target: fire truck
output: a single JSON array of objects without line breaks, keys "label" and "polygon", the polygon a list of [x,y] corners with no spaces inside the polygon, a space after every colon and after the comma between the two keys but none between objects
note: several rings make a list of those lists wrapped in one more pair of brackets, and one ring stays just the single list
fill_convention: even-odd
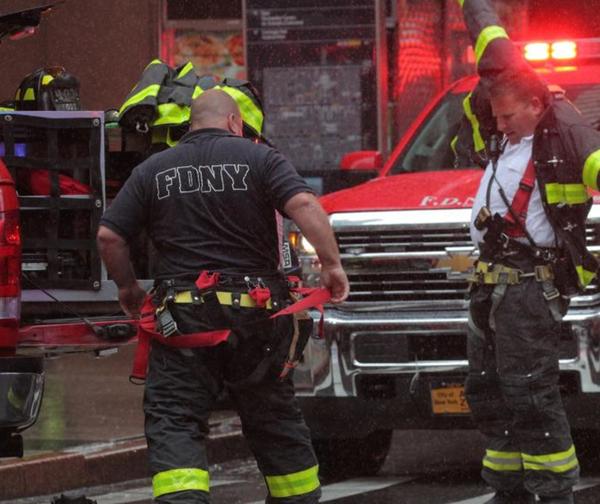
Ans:
[{"label": "fire truck", "polygon": [[[451,145],[463,113],[462,102],[478,80],[470,76],[452,84],[428,104],[382,166],[378,152],[356,152],[342,158],[342,169],[379,168],[380,176],[359,186],[326,195],[320,200],[330,217],[352,290],[346,304],[326,307],[322,327],[324,338],[311,338],[302,366],[296,373],[297,390],[318,453],[323,474],[331,475],[376,473],[386,458],[393,429],[441,429],[472,428],[463,389],[466,371],[467,278],[478,255],[469,235],[471,208],[483,171],[456,161]],[[600,286],[597,279],[583,294],[573,299],[562,325],[560,343],[560,386],[575,436],[597,427],[600,404]],[[559,86],[593,125],[600,128],[600,39],[544,42],[522,45],[526,56],[552,86]],[[302,278],[306,286],[319,284],[319,262],[310,243],[296,230],[289,237],[301,266]],[[596,196],[587,223],[587,244],[592,253],[600,253],[600,199]]]}]

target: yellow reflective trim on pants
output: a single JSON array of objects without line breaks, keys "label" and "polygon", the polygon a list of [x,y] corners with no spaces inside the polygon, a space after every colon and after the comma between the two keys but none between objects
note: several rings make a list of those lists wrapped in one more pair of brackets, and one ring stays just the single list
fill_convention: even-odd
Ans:
[{"label": "yellow reflective trim on pants", "polygon": [[481,135],[480,131],[480,127],[478,119],[472,111],[470,99],[471,99],[472,93],[469,93],[463,101],[463,107],[466,117],[470,121],[473,133],[473,139],[475,151],[478,152],[482,151],[485,147],[485,144]]},{"label": "yellow reflective trim on pants", "polygon": [[181,105],[174,103],[165,103],[158,106],[158,118],[153,122],[153,126],[170,125],[175,125],[182,124],[189,121],[190,117],[190,106]]},{"label": "yellow reflective trim on pants", "polygon": [[507,471],[521,471],[523,467],[522,465],[521,452],[504,452],[487,449],[486,454],[482,462],[483,466],[498,472]]},{"label": "yellow reflective trim on pants", "polygon": [[152,481],[153,489],[153,494],[155,498],[166,494],[183,491],[193,490],[209,492],[209,474],[206,470],[190,468],[182,468],[169,470],[158,473],[154,476]]},{"label": "yellow reflective trim on pants", "polygon": [[558,473],[566,472],[579,466],[575,451],[575,448],[572,444],[569,449],[562,452],[540,455],[522,454],[524,466],[525,469],[538,471],[543,470]]},{"label": "yellow reflective trim on pants", "polygon": [[42,85],[46,85],[53,81],[54,79],[55,78],[51,75],[44,75],[42,78]]},{"label": "yellow reflective trim on pants", "polygon": [[148,97],[157,97],[160,89],[160,84],[152,84],[143,89],[128,99],[122,106],[119,111],[119,115],[122,115],[128,107],[135,105],[142,101]]},{"label": "yellow reflective trim on pants", "polygon": [[598,183],[598,175],[600,171],[600,149],[589,155],[584,164],[583,173],[583,182],[586,186],[591,188],[595,190],[599,190]]},{"label": "yellow reflective trim on pants", "polygon": [[216,86],[216,89],[220,89],[230,95],[237,103],[241,113],[243,121],[249,126],[257,133],[261,135],[264,116],[259,107],[243,92],[235,88],[228,86]]},{"label": "yellow reflective trim on pants", "polygon": [[177,77],[180,78],[184,77],[186,75],[195,68],[191,62],[188,62],[179,72]]},{"label": "yellow reflective trim on pants", "polygon": [[22,99],[25,101],[31,101],[35,100],[35,96],[34,89],[32,88],[27,88],[25,91],[25,92]]},{"label": "yellow reflective trim on pants", "polygon": [[489,43],[496,39],[500,38],[504,38],[509,39],[508,35],[503,27],[495,25],[484,27],[484,29],[480,33],[478,37],[474,48],[476,57],[476,64],[478,65],[481,58],[487,47]]},{"label": "yellow reflective trim on pants", "polygon": [[571,205],[585,203],[589,198],[585,184],[571,184],[549,183],[545,187],[547,202],[550,204],[566,203]]},{"label": "yellow reflective trim on pants", "polygon": [[583,266],[576,266],[576,271],[579,278],[580,283],[582,286],[586,286],[590,284],[592,280],[596,277],[596,273],[592,271],[585,270]]},{"label": "yellow reflective trim on pants", "polygon": [[270,476],[265,476],[266,483],[269,490],[269,494],[275,498],[283,498],[301,495],[309,493],[319,488],[320,484],[318,477],[318,464],[308,469],[286,475]]}]

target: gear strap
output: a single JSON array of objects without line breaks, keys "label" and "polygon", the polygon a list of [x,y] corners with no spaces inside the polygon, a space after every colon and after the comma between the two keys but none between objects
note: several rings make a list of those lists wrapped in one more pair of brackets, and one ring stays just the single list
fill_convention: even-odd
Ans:
[{"label": "gear strap", "polygon": [[519,186],[510,205],[509,210],[504,217],[505,225],[505,233],[510,237],[514,238],[521,237],[525,237],[526,221],[529,203],[535,184],[535,168],[532,157],[530,158],[527,167],[519,184]]}]

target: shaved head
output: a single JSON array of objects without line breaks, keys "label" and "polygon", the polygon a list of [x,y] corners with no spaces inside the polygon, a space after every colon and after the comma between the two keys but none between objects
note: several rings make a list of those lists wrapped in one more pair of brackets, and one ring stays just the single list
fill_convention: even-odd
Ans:
[{"label": "shaved head", "polygon": [[242,123],[240,110],[235,100],[222,90],[214,89],[210,89],[205,91],[196,99],[192,102],[191,113],[191,130],[207,128],[218,128],[227,130],[236,135],[242,136]]}]

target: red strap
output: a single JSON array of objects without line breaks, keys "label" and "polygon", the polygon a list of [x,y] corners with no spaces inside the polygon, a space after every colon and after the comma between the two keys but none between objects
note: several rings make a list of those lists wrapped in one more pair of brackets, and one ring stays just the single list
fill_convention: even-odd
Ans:
[{"label": "red strap", "polygon": [[255,302],[257,307],[263,308],[266,307],[267,301],[271,298],[271,293],[269,288],[256,287],[248,291],[248,293]]},{"label": "red strap", "polygon": [[275,318],[283,315],[287,315],[299,312],[311,308],[315,307],[322,312],[322,305],[331,299],[331,294],[329,290],[325,288],[300,288],[296,289],[292,289],[292,292],[297,292],[301,294],[308,294],[307,296],[287,307],[272,315],[270,318]]},{"label": "red strap", "polygon": [[215,346],[227,340],[232,330],[227,329],[186,334],[167,338],[155,331],[154,327],[155,321],[155,308],[152,303],[152,296],[147,296],[142,309],[142,314],[138,326],[138,344],[136,349],[131,377],[140,380],[144,380],[146,376],[148,356],[150,349],[150,340],[154,339],[167,346],[179,348],[195,348],[200,347]]},{"label": "red strap", "polygon": [[220,273],[216,272],[214,273],[210,273],[204,269],[198,277],[195,283],[196,287],[200,290],[203,290],[214,287],[218,284]]},{"label": "red strap", "polygon": [[[504,217],[506,224],[506,234],[513,238],[526,236],[524,231],[527,215],[528,207],[535,183],[535,167],[532,159],[530,159],[511,204],[511,211],[508,211]],[[518,222],[514,219],[513,214],[517,216]]]}]

